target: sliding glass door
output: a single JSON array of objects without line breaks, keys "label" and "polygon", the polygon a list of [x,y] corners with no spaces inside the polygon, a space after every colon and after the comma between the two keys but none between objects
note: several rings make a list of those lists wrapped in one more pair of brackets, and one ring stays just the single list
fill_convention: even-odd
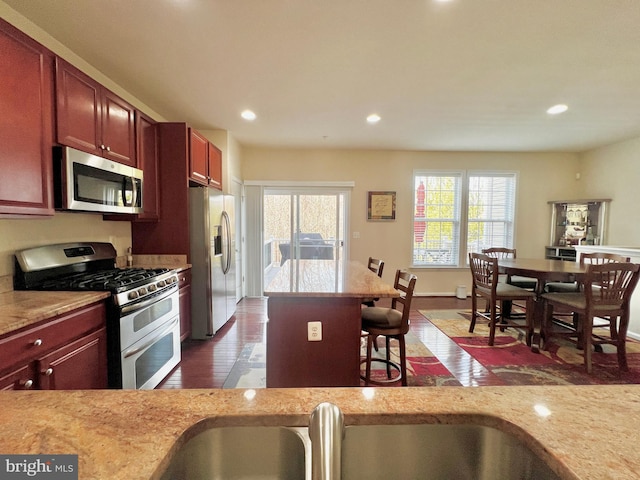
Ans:
[{"label": "sliding glass door", "polygon": [[344,258],[348,192],[344,191],[317,187],[300,189],[292,188],[269,187],[264,189],[263,202],[263,236],[264,246],[263,255],[264,275],[263,284],[265,289],[273,277],[286,262],[293,259],[326,260],[338,261]]}]

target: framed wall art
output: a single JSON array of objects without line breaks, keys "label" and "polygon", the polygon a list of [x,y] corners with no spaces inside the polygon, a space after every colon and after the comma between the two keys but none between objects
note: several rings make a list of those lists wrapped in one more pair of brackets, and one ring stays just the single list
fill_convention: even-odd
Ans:
[{"label": "framed wall art", "polygon": [[396,213],[396,191],[368,191],[367,210],[367,221],[394,221]]}]

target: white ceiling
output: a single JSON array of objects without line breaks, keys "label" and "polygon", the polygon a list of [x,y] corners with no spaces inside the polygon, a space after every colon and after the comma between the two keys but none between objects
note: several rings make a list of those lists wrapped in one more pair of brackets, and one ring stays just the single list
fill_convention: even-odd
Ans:
[{"label": "white ceiling", "polygon": [[[186,121],[198,129],[227,129],[243,144],[258,145],[427,150],[492,151],[581,151],[640,135],[640,0],[453,0],[447,3],[423,0],[3,0],[169,120]],[[569,112],[553,117],[545,113],[555,103],[569,104]],[[246,108],[254,110],[259,117],[250,124],[238,115]],[[374,111],[383,118],[377,125],[366,124],[365,117]]]}]

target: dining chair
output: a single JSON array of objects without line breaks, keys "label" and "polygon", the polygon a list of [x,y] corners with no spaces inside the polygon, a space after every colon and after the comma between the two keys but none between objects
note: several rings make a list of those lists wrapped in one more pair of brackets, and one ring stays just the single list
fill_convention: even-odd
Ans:
[{"label": "dining chair", "polygon": [[[518,276],[506,276],[504,281],[513,285],[531,290],[535,290],[538,281],[534,278]],[[516,258],[516,249],[501,247],[490,247],[492,248],[483,249],[481,253],[498,258]]]},{"label": "dining chair", "polygon": [[[498,281],[498,258],[489,255],[476,253],[469,253],[469,262],[472,275],[472,317],[469,332],[473,333],[477,318],[482,317],[488,320],[490,329],[488,346],[493,346],[495,338],[495,330],[498,325],[503,332],[506,327],[512,327],[526,330],[526,344],[531,347],[534,326],[533,321],[533,316],[535,292],[506,283]],[[524,325],[517,319],[508,317],[503,310],[502,306],[504,302],[512,302],[514,301],[525,301],[525,308]],[[480,312],[477,305],[479,298],[484,298],[489,304],[489,312]]]},{"label": "dining chair", "polygon": [[[376,259],[370,256],[368,260],[367,268],[381,278],[383,273],[384,265],[384,260]],[[365,298],[362,300],[362,304],[371,307],[375,306],[375,302],[379,300],[379,298]]]},{"label": "dining chair", "polygon": [[[600,264],[591,264],[587,267],[582,290],[566,293],[546,293],[541,296],[544,302],[544,315],[541,334],[543,348],[547,349],[552,337],[562,335],[574,340],[583,350],[584,363],[588,373],[592,373],[592,345],[612,344],[616,347],[619,367],[623,372],[628,369],[626,355],[626,338],[630,313],[630,299],[639,279],[640,265],[626,262],[611,262]],[[558,329],[553,320],[555,308],[573,311],[577,320],[575,328]],[[598,327],[594,332],[594,318],[609,321],[608,335]]]},{"label": "dining chair", "polygon": [[[603,264],[613,262],[623,263],[630,262],[630,257],[625,257],[621,255],[611,253],[599,252],[591,252],[587,253],[581,253],[579,261],[580,265],[597,264]],[[572,281],[570,282],[550,282],[545,285],[545,292],[562,292],[566,293],[579,291],[581,286],[580,282]]]},{"label": "dining chair", "polygon": [[[395,275],[394,288],[400,292],[400,296],[392,298],[391,308],[377,307],[370,307],[362,308],[361,325],[362,331],[366,333],[367,343],[366,358],[361,362],[366,364],[365,375],[360,377],[368,384],[385,384],[401,380],[403,386],[407,386],[405,336],[410,326],[409,314],[417,277],[409,272],[397,270]],[[387,380],[371,380],[371,364],[375,361],[385,363],[387,372]],[[372,352],[374,341],[378,336],[384,336],[386,341],[386,353],[384,359],[372,358]],[[390,359],[390,339],[398,340],[399,347],[400,366]],[[392,377],[391,372],[392,368],[399,372],[399,376]]]}]

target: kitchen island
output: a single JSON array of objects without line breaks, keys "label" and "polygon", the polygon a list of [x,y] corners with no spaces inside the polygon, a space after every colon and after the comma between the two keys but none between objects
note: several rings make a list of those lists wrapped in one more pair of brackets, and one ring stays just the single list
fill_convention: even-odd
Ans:
[{"label": "kitchen island", "polygon": [[492,426],[521,438],[565,480],[637,479],[640,471],[640,451],[632,440],[640,427],[640,386],[525,386],[521,387],[477,387],[334,388],[231,390],[76,391],[40,391],[0,392],[0,454],[78,454],[80,479],[129,480],[158,479],[179,446],[198,432],[214,426],[237,425],[270,425],[307,426],[310,412],[321,402],[331,402],[343,410],[346,425],[411,423],[468,424]]},{"label": "kitchen island", "polygon": [[267,374],[267,387],[295,387],[358,386],[360,381],[361,302],[363,298],[385,298],[396,297],[400,294],[393,286],[385,283],[365,266],[357,262],[345,262],[334,260],[311,260],[296,259],[286,261],[264,292],[268,298],[268,318],[266,342],[267,354],[266,370]]}]

